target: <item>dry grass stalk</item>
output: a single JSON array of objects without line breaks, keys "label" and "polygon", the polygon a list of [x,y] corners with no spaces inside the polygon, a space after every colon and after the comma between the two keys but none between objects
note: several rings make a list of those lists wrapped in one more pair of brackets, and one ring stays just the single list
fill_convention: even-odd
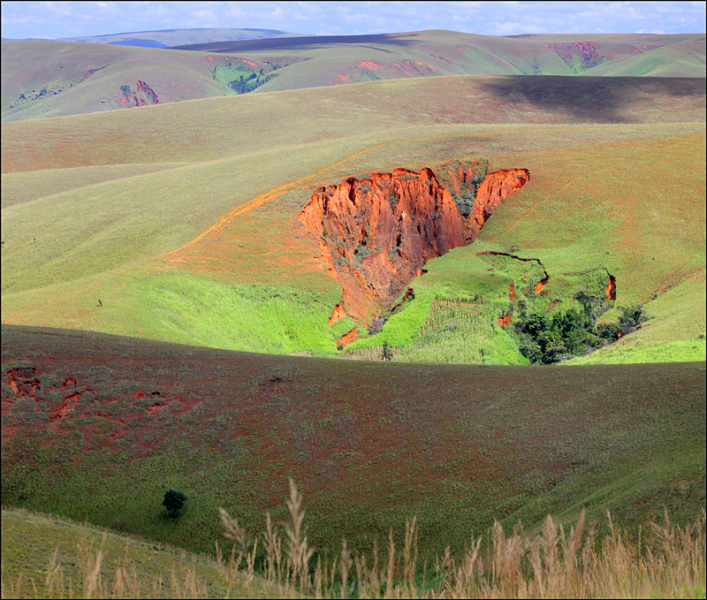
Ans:
[{"label": "dry grass stalk", "polygon": [[292,570],[293,584],[300,584],[300,589],[305,589],[309,579],[309,561],[313,554],[313,550],[308,547],[307,539],[303,526],[303,521],[305,512],[302,508],[303,502],[302,494],[298,491],[294,481],[289,478],[290,495],[287,504],[292,520],[292,527],[287,526],[286,531],[288,538],[288,557],[289,565]]},{"label": "dry grass stalk", "polygon": [[386,580],[386,593],[385,598],[393,598],[393,587],[395,567],[395,546],[393,536],[392,526],[389,532],[389,556]]},{"label": "dry grass stalk", "polygon": [[281,570],[282,553],[281,546],[281,541],[273,525],[269,511],[266,514],[266,531],[264,535],[264,544],[266,553],[267,567],[267,578],[268,582],[272,582],[276,577],[279,581],[282,575]]},{"label": "dry grass stalk", "polygon": [[339,568],[342,580],[341,595],[342,600],[347,594],[347,586],[349,570],[352,565],[352,561],[347,546],[345,538],[342,542],[341,560],[339,562]]},{"label": "dry grass stalk", "polygon": [[403,578],[407,583],[410,594],[415,588],[414,578],[417,571],[417,557],[418,553],[417,544],[417,540],[416,517],[413,517],[412,523],[406,522],[406,533],[403,554]]}]

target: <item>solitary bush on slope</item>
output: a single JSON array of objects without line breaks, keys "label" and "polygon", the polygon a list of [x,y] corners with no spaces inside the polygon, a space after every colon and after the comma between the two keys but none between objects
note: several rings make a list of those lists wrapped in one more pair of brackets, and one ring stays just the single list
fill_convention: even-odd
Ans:
[{"label": "solitary bush on slope", "polygon": [[172,518],[177,518],[187,498],[183,493],[171,489],[166,492],[162,503],[165,507]]}]

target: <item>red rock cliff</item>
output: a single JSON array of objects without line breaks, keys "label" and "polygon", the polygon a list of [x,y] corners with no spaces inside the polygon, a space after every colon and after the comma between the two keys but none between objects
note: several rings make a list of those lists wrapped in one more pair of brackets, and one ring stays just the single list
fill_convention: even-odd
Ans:
[{"label": "red rock cliff", "polygon": [[[450,192],[441,186],[433,172],[426,167],[420,173],[398,168],[391,173],[378,173],[362,181],[350,177],[341,184],[318,188],[298,217],[319,239],[320,250],[332,273],[343,285],[342,299],[347,313],[355,319],[368,323],[374,314],[385,312],[429,259],[446,254],[450,249],[468,244],[476,237],[484,221],[503,200],[523,185],[530,177],[526,170],[512,170],[489,174],[480,186],[468,218],[463,217]],[[463,172],[468,170],[462,166],[458,180],[465,186]]]},{"label": "red rock cliff", "polygon": [[524,169],[513,169],[509,170],[502,170],[488,174],[484,179],[479,188],[474,201],[471,213],[465,222],[465,237],[469,243],[478,237],[480,231],[487,219],[505,199],[520,189],[530,178],[529,170]]}]

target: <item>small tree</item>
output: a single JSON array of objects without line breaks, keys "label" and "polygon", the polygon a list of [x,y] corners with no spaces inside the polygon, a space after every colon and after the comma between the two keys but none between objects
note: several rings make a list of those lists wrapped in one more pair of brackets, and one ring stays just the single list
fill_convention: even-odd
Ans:
[{"label": "small tree", "polygon": [[390,346],[387,341],[383,341],[382,352],[382,359],[385,361],[391,361],[393,357],[392,350]]},{"label": "small tree", "polygon": [[162,503],[172,518],[177,518],[187,498],[183,493],[171,489],[166,492]]}]

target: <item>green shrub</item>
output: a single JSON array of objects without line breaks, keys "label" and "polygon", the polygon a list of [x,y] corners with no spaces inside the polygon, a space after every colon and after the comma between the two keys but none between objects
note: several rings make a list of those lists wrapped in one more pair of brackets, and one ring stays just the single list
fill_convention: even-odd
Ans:
[{"label": "green shrub", "polygon": [[645,322],[649,317],[642,307],[642,305],[631,305],[628,307],[620,307],[621,314],[619,318],[619,324],[622,330],[622,334],[625,335],[637,329],[641,323]]},{"label": "green shrub", "polygon": [[611,306],[603,299],[580,290],[573,296],[582,309],[577,306],[549,315],[544,312],[527,312],[525,303],[519,302],[520,314],[515,324],[520,352],[533,363],[552,364],[577,356],[583,355],[614,341],[636,329],[648,317],[641,306],[619,307],[620,314],[619,323],[601,323],[597,325],[598,320]]},{"label": "green shrub", "polygon": [[162,503],[172,518],[177,518],[187,498],[183,493],[171,489],[166,492]]}]

